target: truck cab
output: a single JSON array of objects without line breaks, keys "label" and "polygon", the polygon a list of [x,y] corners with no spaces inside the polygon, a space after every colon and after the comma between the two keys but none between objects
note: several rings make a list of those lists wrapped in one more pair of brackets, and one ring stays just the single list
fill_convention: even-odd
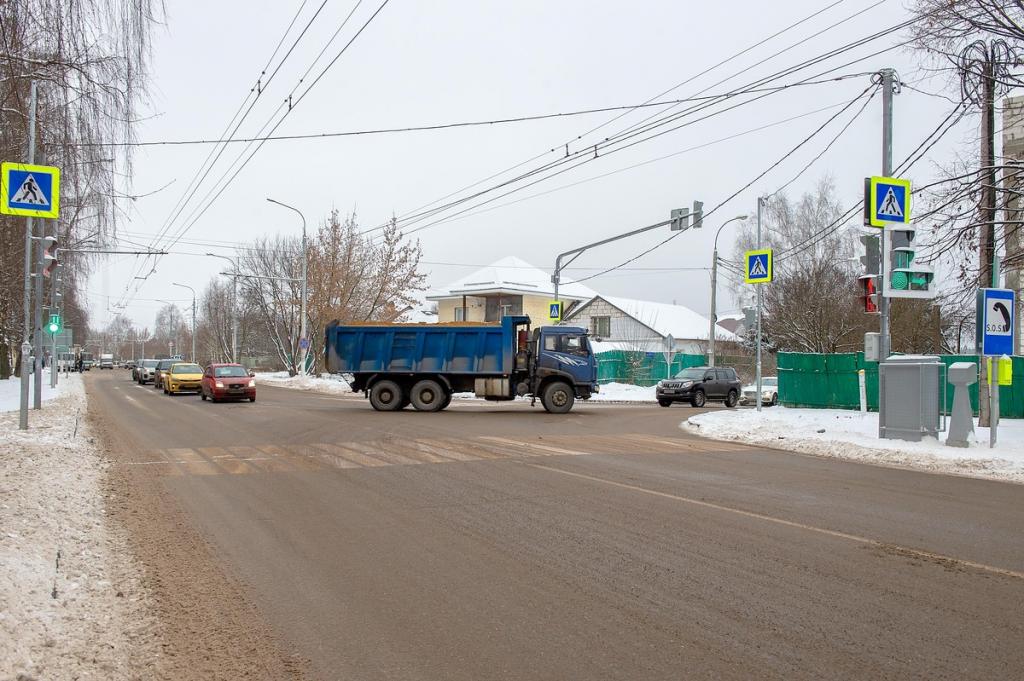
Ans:
[{"label": "truck cab", "polygon": [[541,384],[554,378],[562,377],[576,388],[576,397],[587,399],[598,390],[596,361],[589,342],[587,330],[581,327],[563,326],[543,326],[534,330],[532,343],[536,360],[536,384],[533,389],[535,393],[542,390]]}]

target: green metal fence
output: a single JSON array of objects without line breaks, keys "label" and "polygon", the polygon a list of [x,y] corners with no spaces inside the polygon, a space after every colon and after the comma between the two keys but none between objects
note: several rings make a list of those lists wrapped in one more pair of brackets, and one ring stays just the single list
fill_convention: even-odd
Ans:
[{"label": "green metal fence", "polygon": [[[866,395],[869,410],[878,411],[878,363],[865,361],[863,353],[816,354],[778,352],[779,399],[784,406],[817,408],[860,409],[859,387],[857,371],[865,370]],[[1008,418],[1024,418],[1024,357],[1016,356],[1012,358],[1013,385],[1000,387],[1000,414]],[[939,359],[946,367],[955,362],[980,362],[976,355],[940,355]],[[971,403],[976,415],[978,406],[978,383],[970,387]],[[948,385],[945,394],[945,408],[947,412],[951,409],[953,398],[953,387]],[[940,379],[945,380],[945,371]]]},{"label": "green metal fence", "polygon": [[627,351],[615,350],[596,354],[599,383],[631,383],[637,385],[650,386],[689,367],[705,365],[706,359],[704,355],[678,353],[673,355],[671,367],[667,366],[665,354],[652,352],[644,353],[635,353]]}]

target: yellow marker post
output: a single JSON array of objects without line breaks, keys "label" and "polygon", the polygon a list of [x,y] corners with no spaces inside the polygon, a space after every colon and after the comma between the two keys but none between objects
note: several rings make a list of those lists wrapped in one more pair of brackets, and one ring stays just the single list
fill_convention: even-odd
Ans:
[{"label": "yellow marker post", "polygon": [[1012,385],[1012,360],[1008,355],[1004,355],[997,360],[998,364],[998,385],[1003,386],[1008,386]]}]

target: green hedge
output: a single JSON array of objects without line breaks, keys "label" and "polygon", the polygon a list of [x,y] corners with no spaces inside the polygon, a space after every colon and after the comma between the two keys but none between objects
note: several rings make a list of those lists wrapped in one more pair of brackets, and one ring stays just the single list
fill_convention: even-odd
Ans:
[{"label": "green hedge", "polygon": [[[865,361],[863,353],[816,354],[779,352],[778,356],[779,398],[783,405],[792,407],[860,409],[858,377],[857,371],[865,370],[866,394],[869,411],[878,411],[878,363]],[[1024,418],[1024,357],[1016,356],[1012,358],[1013,385],[1000,387],[1000,414],[1008,418]],[[955,362],[979,362],[976,355],[940,355],[939,359],[946,367]],[[971,403],[976,415],[978,406],[978,383],[970,387]],[[953,386],[946,384],[945,405],[947,413],[951,408],[953,397]],[[940,384],[946,382],[944,370],[940,378]]]}]

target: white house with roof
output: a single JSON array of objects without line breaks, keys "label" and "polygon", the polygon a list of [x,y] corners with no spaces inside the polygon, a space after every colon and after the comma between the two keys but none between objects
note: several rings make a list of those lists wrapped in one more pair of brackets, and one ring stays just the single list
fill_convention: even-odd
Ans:
[{"label": "white house with roof", "polygon": [[[463,321],[498,322],[502,316],[525,314],[530,316],[535,325],[548,323],[548,303],[552,300],[554,293],[550,274],[515,256],[508,256],[469,274],[448,285],[430,292],[425,299],[437,303],[437,322]],[[567,312],[598,295],[585,286],[563,278],[558,290]]]},{"label": "white house with roof", "polygon": [[[601,295],[597,295],[565,315],[564,323],[584,327],[589,330],[595,351],[622,350],[653,352],[667,351],[667,339],[672,336],[674,353],[701,354],[706,353],[710,322],[708,318],[684,306]],[[720,327],[716,332],[716,341],[741,341],[740,337]]]}]

